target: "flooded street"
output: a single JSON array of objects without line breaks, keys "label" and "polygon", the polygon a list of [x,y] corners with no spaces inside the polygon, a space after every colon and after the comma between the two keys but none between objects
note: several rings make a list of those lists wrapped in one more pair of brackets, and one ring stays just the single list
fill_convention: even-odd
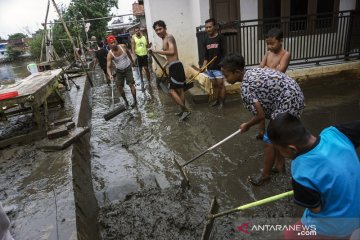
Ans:
[{"label": "flooded street", "polygon": [[[82,96],[89,97],[92,107],[86,104],[81,113],[82,119],[74,119],[78,126],[91,126],[91,132],[67,149],[54,152],[40,151],[38,142],[25,145],[16,145],[0,150],[0,171],[2,178],[0,185],[0,198],[9,216],[15,239],[84,239],[200,239],[212,199],[216,196],[220,206],[219,212],[291,190],[288,160],[287,165],[287,174],[275,174],[263,187],[255,187],[247,182],[247,176],[260,173],[263,163],[263,143],[255,139],[256,126],[244,134],[238,135],[184,167],[191,185],[189,189],[183,188],[181,174],[173,160],[184,163],[236,131],[241,123],[251,118],[251,114],[244,109],[240,100],[228,101],[222,111],[204,104],[194,104],[188,100],[192,113],[186,121],[180,123],[174,114],[178,109],[171,99],[156,86],[154,76],[150,83],[145,79],[145,91],[137,90],[138,106],[122,113],[107,122],[102,117],[111,110],[111,88],[105,84],[101,68],[92,73],[94,86],[88,96],[83,87],[79,90],[73,87],[68,94],[64,94],[66,101],[64,112],[56,108],[51,110],[50,121],[75,115]],[[316,135],[323,128],[331,124],[360,118],[360,78],[342,73],[336,76],[310,80],[302,84],[307,106],[301,117],[307,127]],[[211,239],[279,239],[281,234],[277,231],[244,233],[237,228],[245,223],[253,224],[292,224],[301,215],[302,210],[294,204],[291,196],[276,202],[219,218],[214,221]],[[31,129],[31,113],[10,118],[8,122],[1,122],[0,136],[5,136],[11,124],[20,132]],[[130,89],[124,86],[130,105],[132,101]],[[116,90],[115,95],[115,107],[122,103]],[[13,71],[15,78],[27,73],[22,69],[19,74]],[[84,87],[85,78],[76,80]],[[50,141],[46,137],[41,143]],[[135,71],[135,78],[139,81]]]},{"label": "flooded street", "polygon": [[[105,84],[100,72],[96,72],[95,86],[93,90],[93,103],[91,145],[92,167],[94,189],[100,208],[100,225],[104,239],[199,239],[205,222],[211,199],[216,195],[222,211],[290,190],[289,161],[287,165],[287,175],[274,175],[269,182],[262,187],[254,187],[245,180],[250,175],[259,173],[262,166],[263,150],[262,142],[255,140],[256,127],[244,134],[237,136],[193,162],[184,168],[190,180],[191,187],[188,191],[181,188],[181,175],[173,161],[175,157],[180,163],[184,163],[237,130],[240,124],[251,117],[239,101],[228,102],[223,110],[214,109],[205,104],[191,104],[192,114],[185,122],[178,122],[178,117],[173,115],[178,109],[169,97],[156,88],[154,78],[144,92],[137,91],[139,104],[137,108],[129,110],[106,122],[102,119],[104,114],[111,110],[111,88]],[[359,98],[360,80],[349,76],[335,76],[330,79],[326,78],[302,85],[307,106],[302,116],[305,125],[316,134],[323,128],[332,123],[360,119]],[[263,239],[266,234],[275,239],[279,237],[278,233],[265,233],[259,237],[255,234],[247,236],[235,229],[244,221],[255,223],[270,218],[274,218],[271,223],[276,224],[279,217],[286,217],[289,224],[295,221],[301,214],[301,210],[293,204],[291,197],[271,204],[217,219],[214,224],[212,239],[234,239],[248,237],[252,239]],[[126,85],[126,93],[131,104],[132,97]],[[119,94],[116,92],[115,105],[119,104]]]}]

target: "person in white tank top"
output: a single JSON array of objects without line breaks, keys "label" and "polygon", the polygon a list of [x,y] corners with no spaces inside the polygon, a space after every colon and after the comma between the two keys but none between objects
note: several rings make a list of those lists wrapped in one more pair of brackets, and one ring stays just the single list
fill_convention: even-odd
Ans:
[{"label": "person in white tank top", "polygon": [[120,93],[120,94],[124,100],[126,106],[130,105],[129,104],[124,91],[124,87],[125,79],[127,84],[130,88],[134,101],[131,107],[135,107],[137,105],[135,83],[133,76],[132,70],[132,66],[135,66],[134,61],[126,45],[122,44],[118,44],[116,37],[112,35],[107,36],[107,40],[110,50],[107,56],[107,71],[110,81],[114,81],[114,78],[112,74],[112,62],[116,67],[116,78],[115,82]]}]

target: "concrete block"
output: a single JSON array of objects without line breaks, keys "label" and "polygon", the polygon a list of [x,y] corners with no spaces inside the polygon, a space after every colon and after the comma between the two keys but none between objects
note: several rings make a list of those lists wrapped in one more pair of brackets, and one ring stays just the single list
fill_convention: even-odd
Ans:
[{"label": "concrete block", "polygon": [[68,135],[69,133],[67,127],[64,125],[62,125],[54,129],[47,132],[47,135],[48,139],[53,139]]},{"label": "concrete block", "polygon": [[72,117],[68,117],[68,118],[59,119],[59,120],[53,122],[54,125],[57,126],[65,123],[68,122],[72,121]]},{"label": "concrete block", "polygon": [[69,122],[65,123],[66,128],[69,130],[75,127],[75,123],[71,121],[72,122]]},{"label": "concrete block", "polygon": [[195,85],[195,86],[187,91],[190,95],[194,103],[198,104],[203,103],[207,103],[209,100],[209,95],[201,88]]}]

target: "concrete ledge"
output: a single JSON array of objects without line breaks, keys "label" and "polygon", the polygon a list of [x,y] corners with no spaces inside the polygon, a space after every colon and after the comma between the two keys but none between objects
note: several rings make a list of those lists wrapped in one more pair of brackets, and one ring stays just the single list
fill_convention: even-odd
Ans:
[{"label": "concrete ledge", "polygon": [[[300,68],[301,69],[290,69],[285,73],[301,84],[310,80],[316,79],[317,78],[335,75],[341,73],[347,73],[355,76],[360,78],[360,60],[350,61],[352,62],[338,63],[334,63],[330,65]],[[211,82],[208,77],[205,73],[200,73],[195,79],[198,84],[198,87],[202,89],[206,93],[209,95],[209,99],[211,99],[212,89]],[[240,93],[240,89],[241,83],[231,84],[225,82],[226,93],[231,99],[231,95],[236,95]],[[187,72],[192,76],[197,73],[197,69],[191,66],[187,67]],[[196,91],[194,94],[198,94]],[[193,97],[197,98],[198,96]]]},{"label": "concrete ledge", "polygon": [[286,74],[295,79],[300,83],[311,79],[333,75],[337,74],[341,72],[350,72],[358,76],[360,76],[360,60],[355,60],[355,61],[343,63],[338,63],[330,65],[310,67],[300,69],[288,70],[287,69]]},{"label": "concrete ledge", "polygon": [[[330,76],[345,72],[360,78],[360,60],[352,60],[354,61],[344,62],[322,63],[325,65],[315,66],[301,66],[299,65],[297,69],[293,69],[291,65],[286,72],[286,74],[294,79],[301,84],[310,80],[322,77]],[[211,82],[208,77],[206,73],[201,73],[194,79],[195,87],[191,90],[188,91],[194,103],[202,103],[206,102],[206,98],[210,101],[213,93]],[[241,83],[230,84],[225,81],[226,94],[231,98],[231,95],[236,95],[240,93],[240,89]],[[188,79],[197,74],[198,70],[195,66],[189,66],[185,68],[185,71]],[[160,77],[162,73],[161,69],[159,67],[155,68],[156,77]],[[163,62],[165,60],[160,58]]]}]

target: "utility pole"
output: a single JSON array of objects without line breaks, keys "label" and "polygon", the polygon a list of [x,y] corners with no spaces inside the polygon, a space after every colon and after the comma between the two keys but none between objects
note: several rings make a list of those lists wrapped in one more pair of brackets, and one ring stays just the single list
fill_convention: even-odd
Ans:
[{"label": "utility pole", "polygon": [[88,30],[86,26],[84,17],[82,15],[82,21],[84,26],[84,30],[86,35],[86,42],[87,40],[86,44],[88,48],[89,46],[88,31]]},{"label": "utility pole", "polygon": [[91,87],[93,87],[93,84],[88,72],[87,72],[85,68],[84,63],[81,58],[78,52],[77,52],[75,44],[69,31],[65,23],[61,13],[58,8],[56,4],[55,0],[52,0],[54,6],[57,12],[65,30],[70,41],[73,47],[74,54],[75,54],[77,58],[79,58],[81,63],[82,69],[86,74],[87,75],[87,79],[89,82]]}]

